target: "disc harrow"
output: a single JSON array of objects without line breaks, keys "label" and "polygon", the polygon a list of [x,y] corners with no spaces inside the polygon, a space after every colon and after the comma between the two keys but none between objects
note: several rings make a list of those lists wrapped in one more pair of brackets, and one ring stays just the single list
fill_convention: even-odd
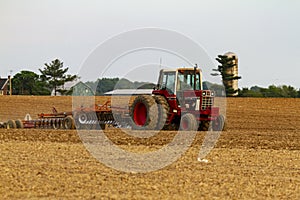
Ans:
[{"label": "disc harrow", "polygon": [[101,128],[103,129],[108,126],[119,127],[124,126],[128,126],[129,117],[129,113],[128,108],[118,107],[111,107],[111,102],[107,101],[102,105],[95,104],[94,106],[86,107],[81,107],[68,112],[58,112],[53,106],[52,113],[42,113],[38,114],[38,119],[31,119],[29,115],[27,114],[24,120],[9,120],[6,122],[0,124],[0,128],[14,129],[17,128],[27,128],[50,129],[97,129]]}]

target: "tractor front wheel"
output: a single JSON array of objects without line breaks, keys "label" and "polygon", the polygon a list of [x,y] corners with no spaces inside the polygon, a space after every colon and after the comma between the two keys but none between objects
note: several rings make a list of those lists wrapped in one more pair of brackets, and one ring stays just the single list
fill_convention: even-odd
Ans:
[{"label": "tractor front wheel", "polygon": [[193,114],[189,113],[184,114],[181,118],[180,125],[180,130],[187,131],[197,131],[198,129],[198,122],[196,118]]},{"label": "tractor front wheel", "polygon": [[225,130],[225,119],[223,115],[219,115],[212,123],[212,127],[213,131],[220,131]]}]

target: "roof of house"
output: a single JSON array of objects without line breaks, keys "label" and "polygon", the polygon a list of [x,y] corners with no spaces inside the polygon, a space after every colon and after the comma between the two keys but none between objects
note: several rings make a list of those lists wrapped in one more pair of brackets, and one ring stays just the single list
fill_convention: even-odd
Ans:
[{"label": "roof of house", "polygon": [[81,82],[82,81],[76,80],[75,81],[67,82],[64,84],[63,88],[67,90],[69,90],[73,87]]},{"label": "roof of house", "polygon": [[110,91],[105,93],[104,95],[137,95],[148,94],[152,94],[153,89],[115,89],[117,90]]},{"label": "roof of house", "polygon": [[4,88],[8,83],[8,79],[6,78],[0,78],[0,90],[3,90]]}]

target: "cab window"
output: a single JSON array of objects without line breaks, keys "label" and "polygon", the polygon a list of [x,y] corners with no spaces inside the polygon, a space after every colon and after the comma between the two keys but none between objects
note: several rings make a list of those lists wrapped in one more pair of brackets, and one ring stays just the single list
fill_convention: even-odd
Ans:
[{"label": "cab window", "polygon": [[194,73],[193,71],[186,71],[182,73],[180,72],[178,73],[178,77],[177,90],[193,90],[194,88],[194,83],[196,80],[196,90],[200,90],[201,89],[200,84],[200,75],[199,73],[195,74]]},{"label": "cab window", "polygon": [[163,87],[160,89],[166,89],[170,91],[168,92],[174,93],[175,89],[175,81],[176,75],[175,77],[175,72],[165,72],[163,75],[162,83],[161,87]]}]

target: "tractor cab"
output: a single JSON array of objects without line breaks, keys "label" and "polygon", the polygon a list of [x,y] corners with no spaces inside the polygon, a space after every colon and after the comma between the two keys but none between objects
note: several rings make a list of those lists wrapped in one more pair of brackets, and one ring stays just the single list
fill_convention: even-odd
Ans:
[{"label": "tractor cab", "polygon": [[[204,92],[206,93],[203,89],[202,80],[202,74],[201,70],[195,67],[196,68],[180,68],[173,70],[164,70],[164,69],[160,71],[160,75],[158,83],[158,89],[152,93],[157,94],[157,90],[158,91],[169,100],[173,99],[176,100],[176,103],[173,103],[174,107],[178,107],[181,110],[191,111],[192,110],[200,110],[201,107],[200,102],[201,98],[204,100],[203,96]],[[212,106],[213,98],[209,98],[209,104],[205,104],[211,106]],[[213,93],[208,92],[207,93],[213,94]]]},{"label": "tractor cab", "polygon": [[170,95],[178,95],[176,94],[181,92],[179,91],[194,90],[202,90],[202,74],[200,69],[194,68],[178,68],[180,69],[172,70],[162,70],[160,71],[160,75],[158,83],[158,90],[167,90]]}]

